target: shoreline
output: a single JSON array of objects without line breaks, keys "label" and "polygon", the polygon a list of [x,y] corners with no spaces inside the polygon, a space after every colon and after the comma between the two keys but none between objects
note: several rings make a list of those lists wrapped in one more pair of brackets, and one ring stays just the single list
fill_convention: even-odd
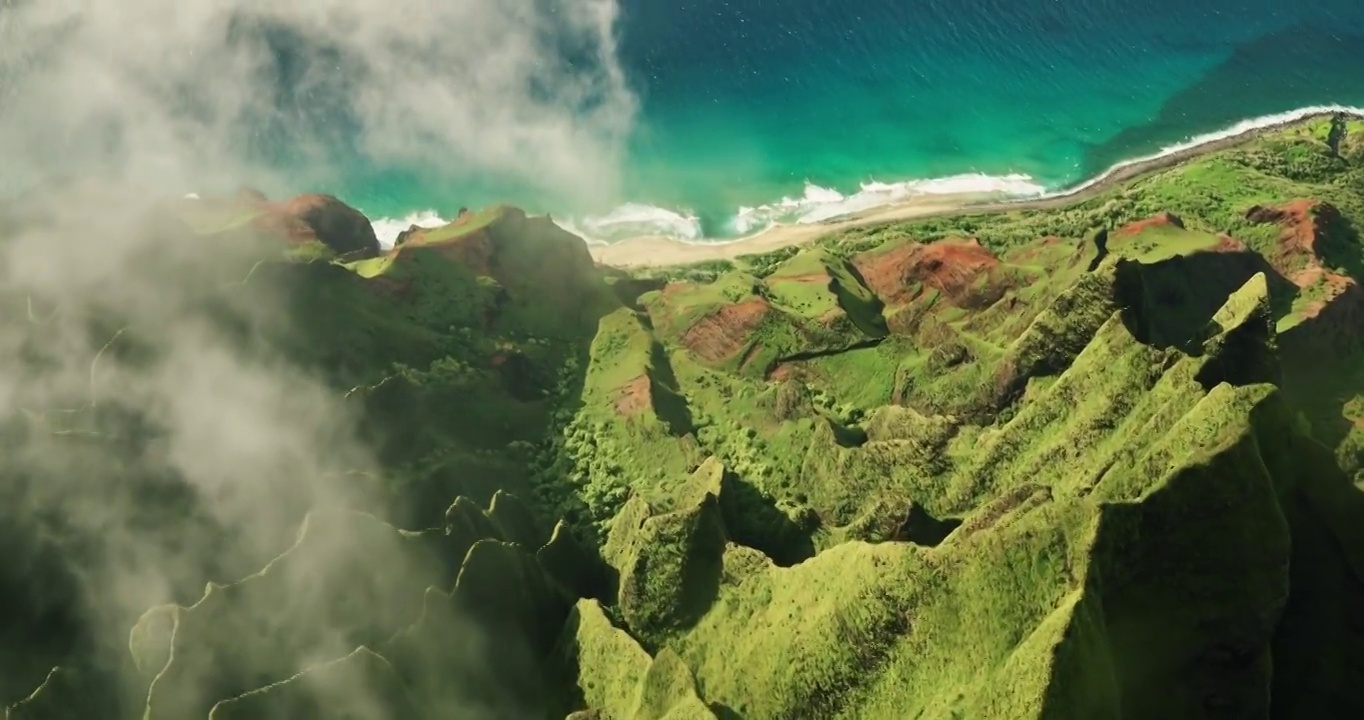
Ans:
[{"label": "shoreline", "polygon": [[[1196,136],[1151,155],[1119,163],[1101,173],[1070,188],[1036,197],[1000,200],[995,193],[965,193],[924,195],[819,222],[776,224],[756,234],[742,238],[709,242],[689,242],[662,236],[644,236],[607,244],[589,244],[589,250],[596,264],[623,269],[672,266],[727,259],[810,243],[823,237],[849,229],[881,226],[907,220],[966,214],[1055,209],[1083,202],[1120,184],[1188,162],[1193,159],[1239,146],[1265,135],[1339,115],[1364,120],[1364,113],[1358,109],[1337,106],[1308,108],[1235,124],[1221,131]],[[1283,120],[1255,125],[1256,120],[1275,118],[1291,114]]]}]

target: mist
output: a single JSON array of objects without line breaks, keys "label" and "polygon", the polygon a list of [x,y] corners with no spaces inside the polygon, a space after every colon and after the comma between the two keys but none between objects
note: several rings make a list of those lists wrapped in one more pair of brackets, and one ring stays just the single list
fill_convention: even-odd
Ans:
[{"label": "mist", "polygon": [[[0,198],[0,392],[5,460],[0,468],[0,524],[10,560],[0,575],[10,626],[0,637],[0,705],[28,694],[48,668],[83,653],[110,666],[125,658],[131,622],[154,605],[197,602],[206,582],[229,583],[251,573],[290,546],[306,512],[376,508],[372,489],[359,481],[380,472],[341,393],[272,348],[290,333],[287,292],[263,280],[234,291],[251,277],[259,248],[186,238],[183,228],[163,221],[165,203],[193,190],[206,196],[249,184],[277,197],[346,170],[348,153],[374,165],[451,167],[468,174],[525,183],[552,197],[586,201],[615,192],[619,159],[637,104],[614,57],[614,0],[362,0],[325,0],[295,5],[252,0],[0,0]],[[353,546],[333,557],[312,547],[308,580],[356,567]],[[302,605],[280,611],[306,616]]]},{"label": "mist", "polygon": [[11,189],[53,174],[105,174],[181,194],[247,179],[269,192],[316,181],[343,169],[336,156],[348,154],[375,165],[434,168],[463,177],[521,183],[548,197],[574,201],[599,199],[617,192],[619,157],[635,118],[636,100],[616,59],[617,0],[358,0],[324,0],[303,4],[242,0],[4,0],[0,8],[0,176]]}]

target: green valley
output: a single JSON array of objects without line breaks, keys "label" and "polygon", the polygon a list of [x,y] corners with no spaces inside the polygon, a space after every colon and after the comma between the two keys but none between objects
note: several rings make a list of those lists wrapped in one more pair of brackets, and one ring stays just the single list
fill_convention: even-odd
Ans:
[{"label": "green valley", "polygon": [[[0,208],[0,244],[11,267],[0,290],[5,353],[0,576],[0,701],[9,719],[664,719],[1364,718],[1364,127],[1319,117],[1105,188],[1071,204],[927,218],[840,231],[803,246],[681,267],[623,270],[595,265],[582,239],[510,206],[465,213],[445,227],[409,230],[385,251],[361,214],[324,195],[273,203],[259,196],[165,202],[103,219],[68,201]],[[82,192],[88,207],[135,206]]]}]

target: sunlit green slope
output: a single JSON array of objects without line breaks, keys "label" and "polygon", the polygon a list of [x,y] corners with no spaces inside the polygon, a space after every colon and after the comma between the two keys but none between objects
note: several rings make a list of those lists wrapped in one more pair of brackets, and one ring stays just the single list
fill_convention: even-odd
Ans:
[{"label": "sunlit green slope", "polygon": [[[179,205],[158,211],[155,234],[194,252],[148,255],[134,281],[184,277],[159,325],[98,292],[49,308],[18,282],[4,296],[15,371],[26,374],[4,427],[6,476],[25,501],[8,510],[13,541],[0,581],[10,604],[0,648],[9,718],[613,718],[617,720],[819,718],[1292,718],[1364,716],[1364,534],[1364,244],[1364,126],[1320,118],[1098,193],[1075,205],[937,218],[846,232],[801,249],[632,275],[594,266],[581,239],[508,207],[472,213],[443,228],[411,231],[386,253],[280,204]],[[234,495],[209,493],[174,455],[185,424],[148,388],[175,381],[184,344],[159,329],[186,321],[245,363],[269,367],[287,406],[345,420],[302,448],[274,483],[249,497],[250,523],[223,513]],[[37,491],[97,477],[114,483],[103,506],[130,508],[118,533],[44,515],[73,507]],[[160,585],[128,594],[129,575],[98,585],[101,543],[147,550]],[[194,399],[220,415],[237,407],[226,388]]]}]

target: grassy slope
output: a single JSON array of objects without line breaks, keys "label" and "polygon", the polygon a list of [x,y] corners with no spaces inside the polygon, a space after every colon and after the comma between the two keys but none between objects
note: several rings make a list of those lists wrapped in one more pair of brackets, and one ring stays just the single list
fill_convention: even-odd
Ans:
[{"label": "grassy slope", "polygon": [[[253,280],[289,288],[300,336],[270,338],[360,404],[387,473],[373,513],[311,514],[294,547],[257,574],[208,591],[196,605],[155,607],[138,622],[129,642],[144,717],[307,718],[373,703],[369,717],[445,718],[474,707],[495,717],[704,718],[1170,718],[1353,716],[1363,712],[1364,635],[1346,618],[1364,597],[1364,496],[1350,479],[1361,471],[1364,389],[1352,296],[1287,279],[1309,265],[1357,282],[1364,254],[1352,224],[1364,221],[1364,127],[1331,157],[1320,122],[1291,129],[1110,190],[1073,208],[927,220],[846,233],[807,247],[633,278],[603,277],[548,225],[499,208],[414,237],[394,254],[347,267],[298,257],[265,265]],[[1322,230],[1316,257],[1281,253],[1284,228],[1248,219],[1248,208],[1310,198],[1338,207],[1345,223]],[[78,661],[8,712],[13,718],[68,717],[84,710]],[[349,559],[300,598],[280,595],[322,550]],[[1163,212],[1184,224],[1122,229]],[[1245,248],[1215,253],[1227,234]]]},{"label": "grassy slope", "polygon": [[[1333,203],[1348,218],[1364,218],[1364,157],[1329,158],[1322,126],[1295,129],[1149,177],[1067,210],[929,220],[849,233],[806,249],[655,273],[684,284],[642,298],[696,420],[695,444],[733,470],[750,506],[766,506],[784,540],[749,541],[749,546],[790,547],[805,538],[826,552],[789,569],[735,559],[747,572],[732,577],[725,552],[712,608],[687,631],[664,638],[695,670],[703,696],[747,717],[1163,716],[1139,699],[1160,691],[1175,716],[1200,717],[1222,706],[1234,717],[1267,712],[1268,665],[1299,642],[1261,619],[1283,612],[1290,536],[1321,520],[1326,508],[1302,509],[1302,485],[1315,484],[1346,495],[1356,492],[1330,458],[1294,417],[1301,411],[1317,436],[1350,454],[1353,430],[1343,440],[1327,432],[1356,401],[1272,389],[1313,383],[1356,398],[1350,354],[1326,375],[1299,361],[1287,336],[1283,372],[1234,376],[1229,384],[1204,387],[1196,376],[1218,357],[1203,348],[1210,316],[1260,272],[1257,332],[1273,345],[1267,323],[1290,329],[1314,288],[1287,284],[1272,264],[1298,261],[1274,257],[1281,228],[1249,222],[1246,210],[1304,197]],[[915,314],[880,345],[800,360],[766,383],[718,366],[687,345],[686,332],[701,316],[691,299],[737,304],[761,294],[782,308],[820,315],[842,304],[824,285],[827,268],[924,240],[974,235],[1013,271],[1002,298],[984,308],[964,308],[930,287],[909,300],[886,297],[882,315]],[[610,456],[634,482],[632,491],[662,512],[695,462],[691,438],[657,436]],[[883,541],[898,537],[909,503],[983,529],[931,549]],[[1290,592],[1287,608],[1318,602],[1341,611],[1360,579],[1323,560],[1339,584],[1328,599],[1301,599],[1319,588]],[[1111,241],[1103,263],[1091,238],[1163,212],[1177,213],[1186,227],[1154,226]],[[1356,708],[1360,699],[1328,698],[1279,689],[1273,714],[1291,717],[1293,704]],[[1360,641],[1317,639],[1345,667],[1360,668]],[[1166,554],[1200,559],[1192,568],[1125,575],[1126,564],[1159,566]],[[1120,538],[1145,524],[1170,537],[1145,549]],[[1345,274],[1362,254],[1356,241],[1324,264]],[[1198,655],[1220,642],[1237,648],[1219,665]],[[1222,235],[1234,236],[1248,251],[1214,253]],[[1214,631],[1201,628],[1219,616],[1244,617]],[[1314,458],[1309,470],[1283,462],[1293,456]],[[1214,530],[1206,519],[1237,509]],[[1242,365],[1244,341],[1228,352]],[[1223,477],[1246,485],[1223,491]],[[792,287],[791,276],[820,279]],[[1149,608],[1124,599],[1150,596]],[[625,623],[648,639],[648,626]],[[1324,332],[1349,337],[1349,326]]]}]

